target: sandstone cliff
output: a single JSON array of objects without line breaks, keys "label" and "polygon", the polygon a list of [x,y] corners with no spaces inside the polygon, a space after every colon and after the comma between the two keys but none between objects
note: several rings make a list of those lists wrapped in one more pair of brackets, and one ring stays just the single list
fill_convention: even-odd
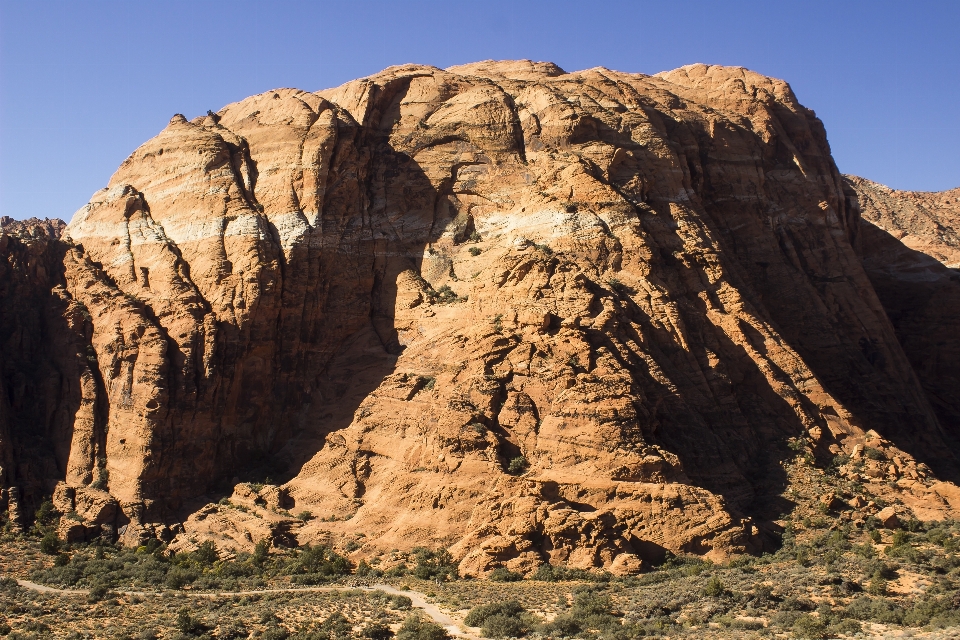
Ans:
[{"label": "sandstone cliff", "polygon": [[960,451],[960,270],[960,189],[934,193],[897,191],[861,178],[847,176],[846,181],[855,194],[862,218],[862,251],[864,267],[893,325],[900,344],[917,374],[938,417],[953,451]]},{"label": "sandstone cliff", "polygon": [[[653,76],[594,69],[570,74],[549,63],[481,62],[445,70],[408,64],[319,93],[282,89],[252,97],[190,122],[177,114],[160,134],[135,151],[58,237],[38,224],[0,237],[0,345],[4,355],[0,426],[5,484],[28,503],[54,491],[67,538],[116,528],[127,543],[152,534],[184,544],[204,535],[241,548],[266,535],[280,544],[361,538],[365,551],[421,544],[450,546],[469,574],[500,564],[526,570],[547,559],[582,566],[633,566],[669,551],[724,555],[773,545],[791,438],[805,440],[826,458],[879,436],[900,462],[879,475],[924,486],[956,476],[956,449],[935,396],[952,388],[933,389],[901,342],[878,293],[855,194],[832,162],[823,126],[784,83],[738,68],[695,65]],[[956,514],[947,500],[928,517]]]}]

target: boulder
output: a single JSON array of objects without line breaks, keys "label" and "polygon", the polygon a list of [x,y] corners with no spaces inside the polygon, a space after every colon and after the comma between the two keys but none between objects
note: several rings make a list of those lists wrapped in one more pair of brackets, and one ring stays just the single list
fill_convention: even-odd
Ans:
[{"label": "boulder", "polygon": [[900,522],[895,509],[891,505],[880,510],[875,516],[879,522],[884,528],[891,529],[896,529],[900,527]]}]

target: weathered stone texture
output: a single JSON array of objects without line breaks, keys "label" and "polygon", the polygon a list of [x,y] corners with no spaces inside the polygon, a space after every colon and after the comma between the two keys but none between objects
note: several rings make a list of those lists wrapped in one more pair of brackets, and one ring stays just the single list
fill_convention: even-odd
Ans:
[{"label": "weathered stone texture", "polygon": [[[889,442],[886,450],[952,480],[957,461],[928,380],[902,345],[877,292],[855,196],[833,164],[823,126],[783,82],[737,68],[694,65],[652,76],[595,69],[570,74],[549,63],[486,61],[445,70],[408,64],[316,94],[280,88],[188,122],[182,115],[132,154],[63,231],[5,231],[0,240],[0,337],[5,356],[0,404],[0,444],[5,486],[29,486],[33,500],[63,480],[85,525],[115,525],[129,543],[154,534],[184,546],[204,535],[241,548],[267,536],[282,544],[366,536],[368,549],[444,544],[454,550],[465,572],[480,574],[499,564],[526,571],[545,560],[630,573],[669,551],[724,555],[764,548],[786,481],[787,438],[807,438],[824,455],[854,449],[872,428]],[[96,517],[81,514],[78,501],[91,484],[108,490],[117,507],[109,524],[105,502]],[[303,523],[290,515],[307,510],[316,517]]]}]

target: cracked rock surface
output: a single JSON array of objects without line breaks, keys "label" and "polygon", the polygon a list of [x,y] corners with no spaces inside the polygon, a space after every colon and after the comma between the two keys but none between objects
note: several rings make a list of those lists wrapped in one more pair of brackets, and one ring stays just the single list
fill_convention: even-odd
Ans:
[{"label": "cracked rock surface", "polygon": [[[902,331],[922,332],[933,311],[900,324],[889,309],[900,300],[877,282],[876,246],[861,217],[864,190],[836,171],[821,122],[797,101],[788,84],[739,68],[693,65],[649,77],[597,68],[570,74],[549,63],[487,61],[447,69],[407,64],[315,94],[286,88],[257,95],[191,121],[179,115],[129,157],[65,228],[49,222],[6,223],[0,241],[0,483],[11,512],[53,493],[74,538],[107,532],[132,545],[152,535],[186,546],[211,537],[221,546],[250,549],[263,536],[282,544],[361,539],[363,553],[422,545],[450,547],[465,574],[483,574],[496,565],[526,572],[544,561],[633,571],[671,551],[721,557],[771,547],[788,485],[789,439],[806,440],[825,459],[882,437],[896,477],[910,472],[916,495],[957,478],[956,380],[927,375]],[[956,518],[959,505],[943,499],[924,514]]]}]

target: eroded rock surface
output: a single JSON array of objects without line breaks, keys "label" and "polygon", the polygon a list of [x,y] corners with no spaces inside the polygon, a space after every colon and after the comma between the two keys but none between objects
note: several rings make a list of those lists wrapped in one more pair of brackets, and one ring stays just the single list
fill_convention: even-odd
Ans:
[{"label": "eroded rock surface", "polygon": [[859,210],[831,158],[822,125],[783,82],[737,68],[694,65],[652,76],[595,69],[570,74],[549,63],[486,61],[445,70],[408,64],[316,94],[287,88],[257,95],[190,122],[180,115],[128,158],[57,239],[52,232],[6,233],[0,239],[0,316],[6,394],[0,394],[0,441],[6,487],[25,487],[34,501],[55,486],[106,488],[118,506],[112,526],[131,544],[151,534],[186,545],[205,536],[242,549],[267,536],[279,544],[363,537],[363,550],[448,545],[472,575],[500,565],[527,571],[545,560],[629,573],[669,551],[723,556],[769,546],[786,484],[787,439],[804,438],[825,456],[852,450],[879,433],[889,454],[909,461],[921,487],[955,477],[957,460],[944,427],[863,266]]},{"label": "eroded rock surface", "polygon": [[853,202],[861,211],[863,265],[893,325],[904,351],[917,374],[953,450],[960,451],[960,269],[960,189],[934,193],[898,191],[861,178],[846,176],[846,180],[854,195]]}]

